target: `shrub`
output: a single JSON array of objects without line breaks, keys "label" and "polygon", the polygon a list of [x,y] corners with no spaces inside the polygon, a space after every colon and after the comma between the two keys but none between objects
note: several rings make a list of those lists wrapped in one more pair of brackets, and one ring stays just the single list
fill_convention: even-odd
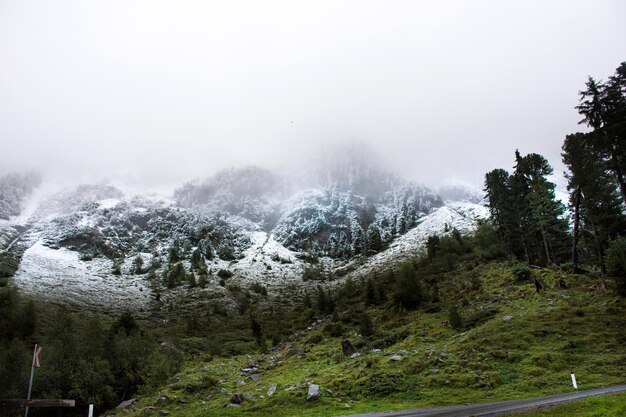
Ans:
[{"label": "shrub", "polygon": [[371,356],[367,356],[365,360],[365,368],[367,369],[376,367],[381,362],[381,358],[378,356],[373,356],[369,355]]},{"label": "shrub", "polygon": [[268,292],[267,293],[267,288],[261,284],[257,282],[251,284],[250,289],[251,290],[256,293],[263,296],[267,296]]},{"label": "shrub", "polygon": [[377,372],[370,375],[364,385],[364,393],[369,396],[384,396],[396,392],[403,391],[403,379],[402,375],[396,374],[389,374]]},{"label": "shrub", "polygon": [[117,276],[121,275],[121,267],[119,262],[114,262],[111,272],[112,274]]},{"label": "shrub", "polygon": [[317,290],[317,294],[316,301],[318,311],[323,314],[328,314],[332,313],[335,309],[335,302],[331,294],[326,293],[322,287],[318,286]]},{"label": "shrub", "polygon": [[306,267],[303,272],[302,276],[302,280],[306,282],[306,281],[313,280],[323,280],[323,275],[322,277],[321,269],[318,267]]},{"label": "shrub", "polygon": [[365,312],[360,316],[360,321],[359,330],[362,336],[367,337],[368,337],[374,334],[374,328],[373,323],[370,316]]},{"label": "shrub", "polygon": [[189,273],[187,277],[190,289],[191,288],[195,288],[197,285],[197,283],[195,275],[192,270],[192,272]]},{"label": "shrub", "polygon": [[327,324],[324,328],[324,332],[330,336],[335,337],[337,337],[342,336],[343,332],[343,326],[339,323],[332,323],[332,322]]},{"label": "shrub", "polygon": [[451,306],[448,311],[448,320],[451,327],[456,330],[459,330],[463,328],[463,320],[460,314],[457,306]]},{"label": "shrub", "polygon": [[529,282],[532,278],[532,272],[530,268],[526,265],[521,263],[516,263],[511,267],[511,271],[515,278],[518,283]]},{"label": "shrub", "polygon": [[481,252],[481,257],[486,260],[492,260],[504,258],[506,257],[506,251],[502,244],[495,227],[487,222],[480,222],[474,236],[476,241],[477,242]]},{"label": "shrub", "polygon": [[207,286],[208,282],[208,276],[205,274],[207,273],[201,273],[199,278],[198,285],[201,287],[199,288],[204,288]]},{"label": "shrub", "polygon": [[233,276],[234,275],[231,271],[223,269],[220,269],[217,274],[218,277],[223,279],[227,279]]},{"label": "shrub", "polygon": [[407,338],[410,333],[406,330],[399,331],[388,331],[382,332],[376,340],[372,343],[372,347],[379,349],[384,349],[397,343]]},{"label": "shrub", "polygon": [[144,263],[142,257],[138,254],[133,261],[133,266],[132,273],[135,274],[143,274],[144,270],[143,269]]},{"label": "shrub", "polygon": [[483,309],[477,309],[470,313],[465,316],[463,323],[465,328],[471,328],[479,325],[489,320],[499,312],[499,308],[495,306],[491,306]]}]

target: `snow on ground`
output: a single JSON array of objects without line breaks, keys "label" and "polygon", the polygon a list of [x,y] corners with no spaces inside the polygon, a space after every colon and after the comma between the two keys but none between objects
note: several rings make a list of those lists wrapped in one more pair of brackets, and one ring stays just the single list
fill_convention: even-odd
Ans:
[{"label": "snow on ground", "polygon": [[114,276],[110,274],[112,263],[108,260],[98,260],[87,263],[79,260],[78,253],[63,248],[59,249],[52,249],[43,245],[41,240],[37,240],[30,248],[25,251],[19,268],[13,281],[20,290],[49,302],[62,302],[75,307],[108,312],[118,312],[125,309],[137,310],[144,309],[152,298],[150,291],[141,277],[129,276]]},{"label": "snow on ground", "polygon": [[467,234],[476,230],[477,220],[486,218],[488,214],[485,207],[473,203],[457,202],[436,209],[419,220],[419,224],[404,235],[394,240],[388,249],[371,257],[359,268],[347,276],[352,277],[359,277],[373,272],[387,269],[392,265],[414,257],[424,250],[428,237],[435,235],[440,236],[450,234],[454,228],[462,234]]},{"label": "snow on ground", "polygon": [[110,199],[105,199],[97,201],[99,208],[104,209],[109,209],[113,208],[121,202],[122,202],[122,198],[108,198]]},{"label": "snow on ground", "polygon": [[12,217],[8,220],[8,223],[16,225],[25,225],[37,211],[41,202],[59,192],[62,188],[60,184],[50,182],[41,184],[39,187],[35,188],[29,197],[24,203],[23,209],[19,215]]},{"label": "snow on ground", "polygon": [[[43,229],[35,227],[25,233],[19,240],[26,249],[14,280],[15,285],[23,291],[48,302],[68,304],[77,308],[113,313],[128,309],[136,311],[146,310],[154,296],[144,276],[125,275],[115,276],[111,274],[112,260],[98,258],[88,262],[80,261],[78,253],[64,248],[52,249],[43,245],[41,237],[45,230],[45,223]],[[482,205],[466,202],[447,202],[446,206],[435,209],[419,220],[417,225],[404,235],[397,238],[386,250],[367,259],[359,258],[350,262],[326,259],[320,260],[328,271],[351,266],[355,269],[344,277],[357,277],[380,270],[412,257],[422,251],[429,236],[449,233],[456,228],[462,233],[469,233],[476,229],[476,220],[488,218],[488,210]],[[209,264],[214,276],[221,268],[235,273],[231,280],[245,285],[256,282],[277,290],[290,283],[306,285],[302,280],[303,273],[310,264],[297,257],[297,253],[288,249],[275,239],[273,234],[261,231],[247,220],[238,226],[249,236],[251,245],[243,251],[243,258],[231,261],[216,259]],[[112,207],[127,199],[98,200],[99,208]],[[223,290],[212,278],[208,288],[194,292]],[[122,268],[123,273],[129,271],[134,258],[128,257]],[[183,302],[189,303],[189,291],[184,290]],[[85,214],[79,225],[93,221]],[[146,265],[152,254],[141,254]],[[33,209],[34,216],[47,216],[48,212],[40,213]],[[136,209],[146,210],[139,204]]]},{"label": "snow on ground", "polygon": [[18,238],[21,236],[21,231],[20,226],[25,226],[33,220],[40,206],[41,202],[58,192],[61,188],[59,184],[53,183],[45,183],[37,187],[26,200],[20,214],[12,217],[7,220],[0,218],[0,253],[8,247]]},{"label": "snow on ground", "polygon": [[244,251],[244,258],[228,265],[228,269],[234,272],[238,279],[253,282],[260,282],[266,285],[281,285],[288,281],[301,280],[302,275],[304,268],[304,262],[296,258],[295,253],[286,248],[280,243],[274,239],[273,235],[266,232],[256,231],[251,233],[250,239],[252,244],[249,248]]},{"label": "snow on ground", "polygon": [[461,202],[457,201],[453,202],[449,201],[445,201],[445,205],[458,213],[463,216],[469,219],[480,220],[485,220],[489,218],[490,214],[489,209],[484,205],[467,202]]}]

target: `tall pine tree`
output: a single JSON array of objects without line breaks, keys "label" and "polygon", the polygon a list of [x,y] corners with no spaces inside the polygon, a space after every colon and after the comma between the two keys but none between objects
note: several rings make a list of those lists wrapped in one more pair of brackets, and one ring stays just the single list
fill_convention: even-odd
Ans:
[{"label": "tall pine tree", "polygon": [[608,169],[601,155],[601,150],[595,149],[595,133],[576,133],[566,137],[563,147],[563,161],[570,171],[567,175],[570,194],[570,204],[574,212],[572,260],[576,269],[578,265],[579,242],[583,245],[584,260],[589,263],[595,263],[600,266],[602,273],[605,268],[604,255],[610,240],[624,232],[624,220],[621,208],[621,203],[617,184],[613,181],[614,177]]},{"label": "tall pine tree", "polygon": [[556,265],[562,257],[567,238],[567,224],[564,218],[564,207],[555,198],[554,185],[545,178],[552,173],[552,169],[546,160],[540,155],[533,153],[523,156],[516,150],[515,155],[516,161],[514,171],[511,175],[503,169],[496,169],[486,174],[485,187],[492,217],[502,238],[506,242],[508,254],[531,263]]},{"label": "tall pine tree", "polygon": [[626,62],[623,62],[616,70],[606,83],[589,78],[586,84],[586,89],[580,92],[581,102],[576,108],[584,118],[579,122],[593,129],[589,136],[592,146],[607,168],[612,174],[619,187],[621,194],[622,202],[626,205]]}]

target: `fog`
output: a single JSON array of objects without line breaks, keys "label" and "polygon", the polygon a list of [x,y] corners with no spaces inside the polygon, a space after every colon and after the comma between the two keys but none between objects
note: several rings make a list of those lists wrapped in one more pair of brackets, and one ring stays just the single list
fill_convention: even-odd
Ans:
[{"label": "fog", "polygon": [[320,1],[52,1],[0,0],[0,173],[37,169],[48,175],[71,178],[96,177],[149,178],[153,181],[179,181],[205,177],[224,167],[256,164],[272,169],[297,168],[309,158],[343,143],[362,142],[401,175],[434,186],[454,179],[480,185],[485,172],[496,167],[511,168],[514,150],[542,153],[561,172],[560,148],[565,135],[582,129],[574,107],[588,75],[606,79],[626,56],[626,3],[622,1]]}]

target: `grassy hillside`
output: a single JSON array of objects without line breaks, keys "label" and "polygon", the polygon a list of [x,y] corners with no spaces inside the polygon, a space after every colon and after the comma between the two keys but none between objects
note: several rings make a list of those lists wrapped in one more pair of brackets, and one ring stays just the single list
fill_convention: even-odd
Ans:
[{"label": "grassy hillside", "polygon": [[[470,256],[444,268],[431,268],[422,280],[426,297],[416,311],[402,311],[389,301],[367,306],[367,282],[352,282],[338,292],[339,313],[325,317],[307,329],[263,352],[231,357],[213,356],[200,348],[188,355],[182,370],[167,384],[157,391],[143,392],[129,409],[129,416],[158,415],[163,409],[176,416],[248,415],[253,416],[325,416],[450,404],[502,400],[572,391],[569,372],[576,372],[580,390],[626,382],[626,302],[613,292],[599,290],[596,277],[538,268],[520,273],[519,267],[505,261],[477,262]],[[320,384],[322,394],[318,401],[306,402],[308,383]],[[342,355],[342,336],[350,340],[360,353],[352,357]],[[229,407],[229,399],[236,391],[247,397],[240,407]],[[366,337],[359,333],[372,330],[363,324],[365,315],[371,318],[374,333]],[[538,293],[528,271],[545,286]],[[274,383],[278,387],[271,397],[267,392]],[[262,322],[264,332],[270,331],[271,323]],[[194,339],[184,339],[179,343],[189,345]],[[456,318],[449,308],[459,313]],[[246,367],[258,370],[245,372]]]}]

